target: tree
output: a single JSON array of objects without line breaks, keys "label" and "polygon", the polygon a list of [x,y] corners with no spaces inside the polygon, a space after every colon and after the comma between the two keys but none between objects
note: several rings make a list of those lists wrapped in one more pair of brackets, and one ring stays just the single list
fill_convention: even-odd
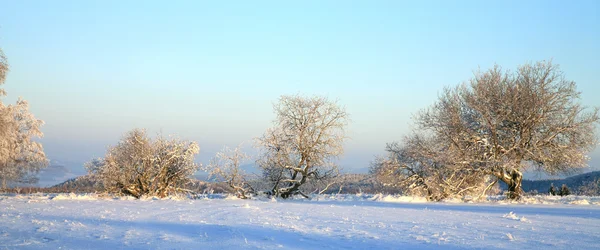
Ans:
[{"label": "tree", "polygon": [[570,195],[570,191],[567,186],[566,184],[562,184],[561,188],[559,192],[559,195],[562,196],[566,196]]},{"label": "tree", "polygon": [[200,167],[194,162],[194,158],[199,152],[199,147],[196,142],[185,141],[177,139],[167,139],[160,137],[155,140],[149,139],[144,130],[134,129],[126,134],[116,146],[109,147],[108,151],[103,159],[97,159],[85,165],[89,172],[97,178],[101,185],[107,192],[134,196],[138,198],[144,195],[164,197],[177,192],[186,191],[183,186],[191,181],[193,175]]},{"label": "tree", "polygon": [[[40,129],[44,122],[35,118],[29,111],[28,102],[19,98],[16,104],[6,106],[0,100],[0,177],[2,189],[5,189],[9,183],[13,182],[24,183],[33,183],[37,182],[36,174],[48,164],[42,145],[33,138],[44,136]],[[6,57],[0,49],[0,85],[5,84],[6,75],[9,69]],[[0,98],[6,95],[6,92],[0,87]]]},{"label": "tree", "polygon": [[556,195],[557,191],[556,193],[556,189],[553,184],[552,182],[551,185],[549,189],[549,195],[553,195],[552,196]]},{"label": "tree", "polygon": [[578,192],[576,192],[580,195],[593,196],[599,196],[600,194],[600,178],[596,178],[594,179],[585,181],[579,188]]},{"label": "tree", "polygon": [[245,172],[241,168],[241,164],[244,160],[248,160],[250,157],[242,151],[239,146],[232,150],[226,146],[221,152],[217,153],[205,170],[209,171],[209,178],[217,181],[226,183],[239,198],[248,199],[250,194],[254,193],[254,189],[249,183]]},{"label": "tree", "polygon": [[459,165],[469,168],[480,168],[487,174],[507,184],[509,198],[518,199],[523,192],[521,188],[522,172],[528,168],[553,174],[573,172],[586,165],[588,159],[587,155],[597,144],[595,127],[599,120],[598,107],[590,111],[579,105],[580,94],[576,89],[575,82],[567,80],[558,66],[544,61],[533,64],[527,64],[518,68],[517,72],[503,71],[498,65],[485,72],[477,72],[469,82],[450,89],[446,89],[435,104],[417,115],[416,122],[419,130],[428,133],[437,138],[445,146],[445,152],[456,156],[451,165]]},{"label": "tree", "polygon": [[257,144],[262,150],[261,158],[257,162],[262,169],[264,177],[272,184],[271,194],[285,198],[298,194],[305,196],[299,188],[308,181],[331,179],[338,174],[338,167],[333,161],[343,153],[343,142],[346,138],[345,131],[349,118],[344,108],[324,97],[281,96],[278,103],[274,104],[274,110],[277,117],[274,122],[274,127],[267,130],[263,136],[257,139]]}]

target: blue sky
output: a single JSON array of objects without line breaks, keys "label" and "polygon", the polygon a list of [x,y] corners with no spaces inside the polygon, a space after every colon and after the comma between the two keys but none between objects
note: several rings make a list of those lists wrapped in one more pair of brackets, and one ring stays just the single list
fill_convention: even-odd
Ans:
[{"label": "blue sky", "polygon": [[[271,105],[281,94],[325,95],[345,106],[352,117],[345,157],[341,158],[341,165],[348,171],[365,172],[374,155],[383,153],[385,143],[400,139],[409,132],[411,115],[433,103],[444,86],[455,85],[470,78],[478,67],[486,69],[497,63],[508,69],[515,69],[519,64],[551,58],[562,67],[568,78],[577,82],[586,106],[600,106],[598,76],[600,65],[600,3],[595,1],[333,1],[127,1],[5,1],[0,9],[0,45],[12,66],[5,86],[11,102],[19,95],[30,101],[31,110],[45,122],[43,143],[49,157],[76,167],[89,159],[102,156],[107,146],[115,143],[123,133],[135,127],[147,128],[151,133],[176,134],[183,138],[198,141],[202,148],[199,160],[206,163],[214,153],[225,145],[252,144],[252,138],[260,136],[274,118]],[[592,163],[600,166],[600,150],[595,150]]]}]

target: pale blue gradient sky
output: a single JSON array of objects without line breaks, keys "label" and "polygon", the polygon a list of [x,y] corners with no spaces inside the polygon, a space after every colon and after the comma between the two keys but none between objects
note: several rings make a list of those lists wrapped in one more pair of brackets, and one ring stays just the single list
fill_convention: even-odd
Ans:
[{"label": "pale blue gradient sky", "polygon": [[[135,127],[147,128],[151,133],[176,134],[183,138],[197,140],[203,149],[199,161],[205,162],[224,145],[233,146],[261,135],[274,117],[271,105],[282,94],[326,95],[344,105],[352,117],[345,157],[340,161],[347,171],[365,171],[374,155],[382,153],[386,142],[399,140],[409,131],[411,115],[432,103],[444,86],[453,85],[469,79],[478,67],[485,69],[496,63],[510,69],[527,62],[553,58],[582,91],[583,104],[600,107],[598,76],[600,68],[600,5],[598,1],[305,1],[295,3],[288,1],[211,1],[4,1],[0,8],[0,45],[10,60],[11,70],[5,87],[12,102],[19,95],[30,101],[32,111],[47,123],[43,128],[45,149],[50,158],[77,166],[93,157],[102,156],[107,145],[114,144],[123,133]],[[600,154],[595,150],[593,164],[600,165]]]}]

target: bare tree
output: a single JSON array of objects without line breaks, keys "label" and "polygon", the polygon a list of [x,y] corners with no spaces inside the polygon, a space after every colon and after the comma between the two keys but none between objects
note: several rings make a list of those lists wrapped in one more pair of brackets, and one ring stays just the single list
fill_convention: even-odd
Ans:
[{"label": "bare tree", "polygon": [[254,193],[254,190],[247,180],[247,175],[241,168],[241,164],[246,160],[251,159],[246,153],[242,152],[239,146],[233,149],[226,147],[213,158],[205,170],[209,171],[209,178],[217,181],[226,183],[239,198],[246,199],[252,194]]},{"label": "bare tree", "polygon": [[445,152],[456,156],[452,165],[475,166],[483,167],[486,174],[490,175],[507,184],[509,198],[516,199],[523,193],[521,186],[522,172],[528,169],[533,169],[553,174],[572,172],[587,165],[587,155],[597,144],[595,126],[599,120],[597,107],[589,112],[577,102],[581,98],[574,81],[567,81],[557,65],[545,61],[521,66],[516,72],[504,71],[498,66],[484,72],[478,72],[469,82],[452,89],[446,89],[436,104],[417,115],[416,120],[419,130],[430,134],[435,137],[446,147]]},{"label": "bare tree", "polygon": [[600,178],[596,178],[594,179],[585,181],[578,189],[577,195],[595,196],[599,196],[600,194]]},{"label": "bare tree", "polygon": [[[26,183],[33,183],[38,181],[36,175],[40,169],[46,167],[48,163],[41,144],[33,139],[44,136],[40,129],[44,122],[35,118],[29,111],[28,102],[19,98],[16,104],[6,106],[0,100],[0,177],[2,189],[5,189],[9,183],[13,182]],[[0,85],[4,84],[8,70],[8,64],[6,58],[0,49]],[[4,90],[0,87],[0,98],[6,95]]]},{"label": "bare tree", "polygon": [[268,129],[262,137],[257,139],[257,144],[262,150],[262,156],[257,162],[262,169],[265,177],[272,185],[271,194],[285,198],[298,194],[308,197],[300,191],[300,187],[309,180],[322,180],[334,177],[338,174],[338,169],[333,161],[343,153],[343,142],[345,138],[345,128],[349,121],[347,112],[335,102],[330,101],[325,97],[282,96],[274,106],[274,110],[277,116],[273,128]]},{"label": "bare tree", "polygon": [[148,138],[144,130],[136,129],[127,133],[117,145],[109,148],[105,157],[88,163],[86,167],[91,174],[96,176],[103,188],[108,192],[129,195],[139,198],[144,195],[164,197],[174,193],[184,191],[183,186],[191,181],[191,177],[199,167],[194,161],[194,157],[200,152],[197,143],[175,139],[167,139],[160,137],[154,141]]}]

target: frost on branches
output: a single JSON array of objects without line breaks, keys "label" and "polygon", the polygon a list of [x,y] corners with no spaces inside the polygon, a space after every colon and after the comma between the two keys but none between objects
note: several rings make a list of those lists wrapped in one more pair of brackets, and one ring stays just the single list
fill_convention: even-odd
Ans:
[{"label": "frost on branches", "polygon": [[164,197],[179,192],[188,192],[182,187],[189,182],[199,167],[194,161],[194,157],[198,154],[200,149],[197,143],[175,139],[168,139],[161,137],[154,140],[148,138],[144,130],[136,129],[127,133],[116,146],[110,147],[104,158],[95,160],[86,164],[86,168],[99,182],[102,188],[108,192],[133,196],[139,199],[142,195]]},{"label": "frost on branches", "polygon": [[[43,134],[40,129],[44,122],[35,118],[29,111],[27,101],[19,98],[16,104],[7,106],[0,100],[0,174],[1,188],[4,189],[11,183],[33,183],[37,182],[36,175],[40,169],[46,167],[48,163],[41,144],[33,140],[36,137],[42,137]],[[0,85],[4,84],[8,70],[8,64],[2,50],[0,50]],[[0,87],[0,98],[6,95],[6,92]]]},{"label": "frost on branches", "polygon": [[387,156],[378,158],[373,162],[370,170],[377,180],[385,186],[397,189],[407,195],[420,196],[432,201],[437,201],[449,198],[461,198],[467,196],[477,198],[486,191],[486,176],[481,166],[473,165],[457,164],[456,156],[450,152],[439,142],[432,138],[416,135],[405,138],[403,146],[397,143],[391,143],[386,146]]},{"label": "frost on branches", "polygon": [[267,193],[284,198],[298,194],[307,197],[300,188],[307,182],[331,179],[338,175],[338,169],[333,161],[343,153],[343,142],[345,138],[345,129],[348,123],[348,115],[345,110],[336,103],[322,97],[282,96],[274,108],[277,117],[272,128],[268,129],[264,135],[257,139],[257,145],[261,148],[262,154],[257,163],[263,170],[263,175],[272,187]]},{"label": "frost on branches", "polygon": [[205,170],[209,172],[209,178],[213,180],[226,183],[236,196],[243,199],[247,199],[252,194],[254,194],[254,190],[247,179],[246,173],[242,170],[240,165],[246,160],[251,158],[245,153],[241,151],[240,146],[233,149],[226,147],[214,157]]},{"label": "frost on branches", "polygon": [[[424,134],[429,136],[435,141],[436,149],[417,152],[418,163],[413,163],[415,154],[405,152],[412,151],[415,143],[409,139],[405,142],[406,147],[402,150],[396,150],[394,146],[388,148],[392,156],[381,161],[374,171],[382,180],[394,182],[389,178],[396,178],[407,189],[429,187],[427,179],[442,173],[433,183],[443,185],[453,183],[464,185],[462,178],[454,179],[458,176],[467,176],[475,174],[481,182],[485,182],[483,176],[506,183],[508,187],[508,199],[518,199],[523,193],[521,186],[523,170],[534,169],[552,174],[571,172],[586,166],[588,158],[587,154],[598,144],[594,129],[599,120],[598,109],[588,111],[579,104],[580,94],[576,89],[575,83],[564,78],[563,72],[550,62],[539,62],[522,66],[515,72],[503,71],[498,65],[485,72],[479,72],[468,82],[453,88],[446,88],[436,103],[416,116],[417,134]],[[464,188],[457,188],[451,193],[460,192]]]}]

